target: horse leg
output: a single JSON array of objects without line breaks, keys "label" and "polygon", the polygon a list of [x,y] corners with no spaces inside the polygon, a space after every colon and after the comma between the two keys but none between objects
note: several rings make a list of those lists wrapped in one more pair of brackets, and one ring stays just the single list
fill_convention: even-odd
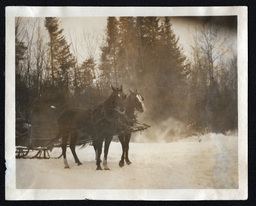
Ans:
[{"label": "horse leg", "polygon": [[107,164],[107,157],[109,148],[112,138],[112,136],[111,136],[107,138],[106,137],[104,151],[104,156],[103,165],[105,170],[110,170]]},{"label": "horse leg", "polygon": [[[94,138],[97,139],[93,141],[93,145],[95,152],[95,161],[97,162],[98,153],[98,146],[99,142],[98,139]],[[100,162],[103,162],[101,160],[100,158]],[[97,164],[96,162],[96,166]]]},{"label": "horse leg", "polygon": [[122,146],[122,153],[121,160],[119,162],[119,166],[122,167],[124,166],[124,135],[119,135],[121,136],[118,136],[120,142]]},{"label": "horse leg", "polygon": [[[95,161],[97,161],[98,153],[98,143],[99,145],[98,139],[97,141],[93,141],[93,145],[95,152]],[[100,162],[103,162],[101,160],[100,158]],[[97,163],[96,164],[97,166]]]},{"label": "horse leg", "polygon": [[102,140],[98,141],[97,140],[96,146],[97,144],[96,149],[96,154],[97,158],[96,163],[97,167],[96,170],[102,170],[101,166],[100,165],[101,161],[100,158],[102,151],[103,137]]},{"label": "horse leg", "polygon": [[69,136],[65,135],[63,136],[62,137],[62,153],[64,161],[64,166],[65,170],[66,168],[70,168],[67,162],[66,155],[66,149],[68,137]]},{"label": "horse leg", "polygon": [[97,149],[96,142],[93,142],[93,146],[95,151],[95,161],[97,161]]},{"label": "horse leg", "polygon": [[75,160],[75,163],[79,164],[78,165],[78,166],[83,164],[79,161],[79,160],[75,151],[76,143],[78,134],[77,133],[76,131],[72,136],[71,134],[70,147],[71,151]]},{"label": "horse leg", "polygon": [[128,154],[129,148],[129,144],[131,136],[131,132],[130,134],[126,134],[125,137],[125,160],[128,165],[132,164],[131,163],[131,161],[129,159]]}]

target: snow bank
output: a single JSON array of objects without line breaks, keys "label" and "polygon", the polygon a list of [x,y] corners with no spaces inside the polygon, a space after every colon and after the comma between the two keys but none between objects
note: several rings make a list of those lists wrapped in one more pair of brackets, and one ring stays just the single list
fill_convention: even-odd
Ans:
[{"label": "snow bank", "polygon": [[[63,159],[50,159],[46,160],[40,159],[17,159],[16,164],[17,189],[24,189],[28,188],[35,189],[177,189],[238,188],[238,179],[237,136],[226,136],[222,134],[209,134],[202,136],[193,136],[176,142],[166,143],[130,143],[130,155],[131,165],[125,165],[122,169],[118,165],[121,155],[121,144],[118,142],[112,142],[110,146],[108,162],[111,171],[96,171],[95,159],[95,155],[92,145],[82,149],[77,148],[77,153],[83,165],[79,166],[76,165],[69,149],[67,155],[69,164],[72,169],[64,169]],[[52,158],[59,156],[61,152],[61,148],[54,148],[50,154]],[[33,156],[33,152],[28,155]]]}]

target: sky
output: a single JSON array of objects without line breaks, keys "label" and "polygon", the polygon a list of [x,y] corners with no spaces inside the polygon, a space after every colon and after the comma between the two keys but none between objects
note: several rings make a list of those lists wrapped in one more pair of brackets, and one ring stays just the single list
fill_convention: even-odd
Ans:
[{"label": "sky", "polygon": [[64,34],[69,42],[75,42],[71,46],[71,48],[77,57],[79,62],[80,63],[91,56],[96,56],[99,60],[100,54],[100,47],[103,43],[104,35],[106,29],[107,21],[107,17],[90,17],[72,18],[68,17],[70,18],[60,18],[61,24],[61,26],[64,30]]},{"label": "sky", "polygon": [[233,47],[229,49],[231,49],[236,50],[237,46],[236,21],[234,17],[172,17],[171,20],[173,30],[177,37],[179,37],[180,41],[179,42],[181,46],[182,46],[184,50],[184,54],[189,57],[191,55],[190,46],[194,35],[196,35],[196,34],[195,30],[199,28],[206,23],[211,23],[212,25],[216,25],[220,27],[220,36],[226,39],[226,43],[228,47]]},{"label": "sky", "polygon": [[[100,46],[102,46],[106,29],[107,21],[107,17],[79,17],[73,18],[69,17],[67,18],[60,18],[61,24],[68,42],[75,42],[71,46],[72,51],[74,52],[78,59],[79,63],[82,63],[83,60],[91,56],[96,56],[98,60],[100,57]],[[205,24],[207,22],[218,25],[222,28],[222,35],[227,37],[227,42],[229,42],[229,47],[235,47],[232,49],[236,50],[237,43],[236,42],[237,38],[236,31],[236,22],[234,17],[171,17],[171,21],[173,30],[176,35],[179,39],[179,45],[183,48],[183,52],[187,57],[191,57],[190,47],[193,35],[195,35],[195,29],[201,25]]]}]

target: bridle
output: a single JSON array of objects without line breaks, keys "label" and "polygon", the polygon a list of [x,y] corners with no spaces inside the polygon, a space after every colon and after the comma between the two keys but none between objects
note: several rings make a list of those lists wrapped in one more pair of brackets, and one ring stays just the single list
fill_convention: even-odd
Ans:
[{"label": "bridle", "polygon": [[116,107],[114,110],[116,111],[120,114],[124,115],[126,111],[125,107],[124,106],[124,111],[123,112],[118,108],[120,107]]}]

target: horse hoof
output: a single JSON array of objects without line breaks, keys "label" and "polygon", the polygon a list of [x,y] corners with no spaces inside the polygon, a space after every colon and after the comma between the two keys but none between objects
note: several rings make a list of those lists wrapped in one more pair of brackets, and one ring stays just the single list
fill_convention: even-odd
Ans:
[{"label": "horse hoof", "polygon": [[102,170],[101,166],[99,166],[95,169],[98,170]]},{"label": "horse hoof", "polygon": [[63,167],[66,169],[70,169],[70,167],[68,166]]},{"label": "horse hoof", "polygon": [[82,165],[82,163],[80,162],[76,164],[78,164],[78,166]]},{"label": "horse hoof", "polygon": [[125,166],[124,165],[124,162],[121,162],[120,160],[119,165],[121,167]]},{"label": "horse hoof", "polygon": [[105,170],[110,170],[108,167],[106,168],[103,169]]},{"label": "horse hoof", "polygon": [[126,161],[127,165],[129,165],[133,162],[128,161]]}]

